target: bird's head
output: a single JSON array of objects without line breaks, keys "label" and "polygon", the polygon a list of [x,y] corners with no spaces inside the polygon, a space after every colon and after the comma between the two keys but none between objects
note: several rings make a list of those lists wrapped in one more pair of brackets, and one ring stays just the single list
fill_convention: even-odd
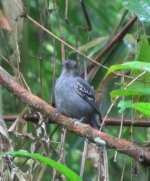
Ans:
[{"label": "bird's head", "polygon": [[72,60],[66,60],[63,65],[62,74],[65,75],[63,74],[67,75],[72,76],[77,76],[78,74],[78,67],[76,62]]}]

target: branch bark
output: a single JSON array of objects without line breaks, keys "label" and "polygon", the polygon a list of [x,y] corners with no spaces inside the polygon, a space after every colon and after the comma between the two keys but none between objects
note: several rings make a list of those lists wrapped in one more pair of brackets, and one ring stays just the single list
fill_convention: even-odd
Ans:
[{"label": "branch bark", "polygon": [[[150,119],[141,119],[134,121],[129,119],[125,119],[123,122],[123,126],[127,126],[142,127],[150,127]],[[35,113],[27,114],[23,115],[23,119],[27,121],[32,122],[36,124],[38,124],[38,122],[40,118],[39,113],[38,115],[35,111]],[[111,117],[107,117],[105,123],[105,125],[112,126],[120,126],[122,120],[118,118]],[[18,115],[4,115],[0,117],[6,122],[14,122],[18,117]],[[52,120],[48,120],[48,123],[52,124],[56,124],[57,123],[50,121]]]},{"label": "branch bark", "polygon": [[114,149],[131,157],[140,162],[145,164],[150,165],[150,153],[149,149],[142,147],[139,146],[133,143],[123,139],[116,138],[112,136],[94,129],[88,125],[78,122],[70,118],[63,115],[57,116],[56,113],[56,109],[54,108],[43,100],[30,92],[23,87],[9,74],[1,67],[0,68],[0,83],[10,92],[20,99],[21,101],[39,111],[56,123],[63,126],[68,130],[76,134],[86,138],[95,143],[98,144],[95,140],[99,138],[105,141],[106,143],[107,148]]},{"label": "branch bark", "polygon": [[[101,52],[95,57],[95,61],[100,62],[101,60],[104,56],[110,49],[112,47],[118,42],[123,39],[123,38],[131,27],[137,20],[137,16],[135,16],[131,18],[125,25],[120,32],[119,32],[113,37],[112,38],[103,48]],[[97,64],[91,63],[88,67],[88,72],[90,72],[96,65]]]}]

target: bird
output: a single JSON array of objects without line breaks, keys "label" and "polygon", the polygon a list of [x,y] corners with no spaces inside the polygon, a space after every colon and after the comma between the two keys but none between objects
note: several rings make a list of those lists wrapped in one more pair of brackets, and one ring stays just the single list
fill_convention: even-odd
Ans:
[{"label": "bird", "polygon": [[94,128],[99,129],[100,129],[101,124],[102,120],[100,111],[98,105],[97,101],[95,100],[94,91],[93,89],[88,82],[81,77],[80,78],[77,62],[73,60],[66,60],[63,65],[61,73],[59,77],[56,81],[54,87],[54,93],[55,105],[58,112],[59,113],[77,119],[82,122],[88,124]]}]

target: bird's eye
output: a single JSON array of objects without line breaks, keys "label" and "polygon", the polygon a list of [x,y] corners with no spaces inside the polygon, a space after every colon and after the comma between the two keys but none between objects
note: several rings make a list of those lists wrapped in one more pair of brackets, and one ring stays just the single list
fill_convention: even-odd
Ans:
[{"label": "bird's eye", "polygon": [[76,69],[77,68],[77,64],[75,62],[74,68]]},{"label": "bird's eye", "polygon": [[64,64],[65,68],[68,69],[69,69],[69,62],[67,60]]}]

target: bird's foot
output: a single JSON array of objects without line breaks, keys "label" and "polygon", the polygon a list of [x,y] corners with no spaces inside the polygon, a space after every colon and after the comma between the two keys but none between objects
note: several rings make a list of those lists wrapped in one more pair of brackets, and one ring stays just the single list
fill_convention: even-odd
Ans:
[{"label": "bird's foot", "polygon": [[79,121],[82,123],[85,123],[85,119],[86,120],[83,116]]},{"label": "bird's foot", "polygon": [[[84,118],[78,119],[74,119],[76,118],[72,119],[72,123],[76,126],[81,127],[83,127],[83,124],[82,123],[84,122]],[[87,126],[86,124],[85,126]]]},{"label": "bird's foot", "polygon": [[58,117],[62,114],[61,113],[57,111],[56,113],[56,117]]},{"label": "bird's foot", "polygon": [[78,125],[80,122],[80,120],[74,118],[73,117],[72,122],[74,125]]}]

